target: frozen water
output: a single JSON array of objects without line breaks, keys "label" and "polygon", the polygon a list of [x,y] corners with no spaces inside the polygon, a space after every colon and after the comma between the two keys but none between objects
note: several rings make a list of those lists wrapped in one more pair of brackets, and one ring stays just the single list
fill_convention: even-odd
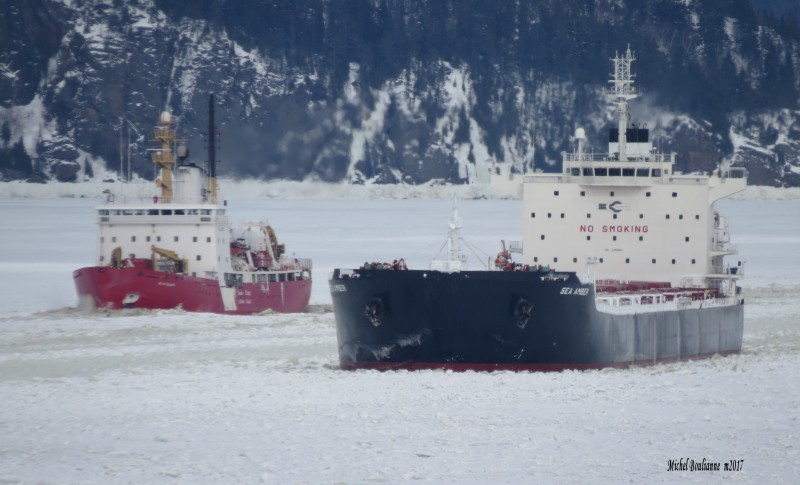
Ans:
[{"label": "frozen water", "polygon": [[[414,197],[408,199],[341,197],[302,199],[254,197],[245,190],[228,202],[232,219],[249,220],[268,218],[291,253],[315,259],[311,312],[291,315],[227,316],[166,311],[81,312],[76,305],[70,271],[93,262],[95,247],[94,199],[0,198],[0,435],[0,483],[533,483],[783,482],[791,481],[800,463],[800,301],[800,243],[800,200],[729,200],[718,206],[729,219],[732,240],[746,264],[745,297],[747,302],[743,353],[737,356],[633,369],[556,373],[345,372],[337,370],[336,338],[326,279],[332,269],[403,257],[415,267],[428,263],[444,243],[451,200]],[[470,265],[476,268],[497,251],[500,239],[521,240],[519,200],[460,200],[464,238],[476,249]],[[721,462],[744,459],[741,472],[667,471],[669,459]]]}]

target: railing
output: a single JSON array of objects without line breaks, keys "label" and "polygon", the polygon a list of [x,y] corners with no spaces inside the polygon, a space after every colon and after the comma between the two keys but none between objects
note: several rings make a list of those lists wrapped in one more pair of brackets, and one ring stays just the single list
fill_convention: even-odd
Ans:
[{"label": "railing", "polygon": [[523,253],[523,242],[521,241],[510,241],[509,244],[508,248],[509,252],[515,253],[519,253],[519,254]]},{"label": "railing", "polygon": [[733,254],[738,253],[738,245],[734,244],[720,243],[713,243],[712,246],[712,251],[723,252]]},{"label": "railing", "polygon": [[730,178],[735,179],[746,178],[748,174],[747,169],[743,167],[730,167],[724,171],[720,171],[719,176],[722,178]]},{"label": "railing", "polygon": [[294,261],[296,265],[303,269],[311,270],[312,268],[312,260],[308,258],[296,258],[292,261]]},{"label": "railing", "polygon": [[656,312],[672,310],[680,310],[692,308],[699,309],[713,307],[737,305],[741,299],[736,295],[731,296],[694,300],[683,298],[676,298],[670,301],[663,301],[656,303],[621,303],[618,299],[606,297],[598,298],[595,303],[597,310],[604,313],[621,314],[632,314]]},{"label": "railing", "polygon": [[461,271],[466,269],[466,264],[460,261],[456,260],[434,260],[429,264],[429,269],[434,271],[449,272],[456,272]]},{"label": "railing", "polygon": [[737,276],[743,276],[743,267],[739,266],[732,266],[727,265],[725,266],[713,266],[709,268],[711,276],[712,275]]},{"label": "railing", "polygon": [[656,153],[648,154],[647,158],[642,157],[630,158],[626,160],[620,160],[603,153],[596,153],[592,152],[588,153],[568,152],[562,152],[563,162],[570,162],[603,163],[603,162],[612,163],[629,164],[646,162],[653,163],[675,163],[675,153]]},{"label": "railing", "polygon": [[107,205],[130,205],[134,204],[149,205],[195,205],[227,205],[225,201],[221,204],[211,202],[209,197],[186,197],[182,198],[172,197],[169,201],[157,195],[151,196],[120,196],[106,192],[106,197],[104,203]]}]

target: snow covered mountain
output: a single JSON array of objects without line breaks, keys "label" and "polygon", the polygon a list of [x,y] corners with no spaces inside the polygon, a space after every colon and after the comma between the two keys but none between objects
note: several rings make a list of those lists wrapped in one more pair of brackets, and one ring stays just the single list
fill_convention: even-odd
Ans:
[{"label": "snow covered mountain", "polygon": [[680,170],[713,170],[722,158],[747,167],[753,184],[800,187],[800,28],[796,11],[767,10],[771,1],[727,0],[580,0],[497,2],[450,0],[308,0],[268,2],[263,0],[126,0],[0,0],[0,179],[79,181],[107,171],[127,171],[126,158],[137,176],[153,177],[145,143],[159,111],[169,109],[180,118],[180,130],[190,138],[195,161],[203,161],[207,93],[217,94],[223,176],[357,182],[361,183],[459,183],[484,179],[489,171],[557,170],[560,151],[569,148],[575,127],[584,127],[594,148],[602,151],[611,115],[605,95],[611,55],[631,44],[639,60],[633,66],[645,98],[632,104],[632,122],[647,123],[661,151],[677,151]]}]

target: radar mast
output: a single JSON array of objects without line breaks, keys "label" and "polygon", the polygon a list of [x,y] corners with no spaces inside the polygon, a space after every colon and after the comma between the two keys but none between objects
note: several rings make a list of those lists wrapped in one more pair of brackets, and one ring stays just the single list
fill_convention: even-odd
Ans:
[{"label": "radar mast", "polygon": [[612,85],[610,93],[615,99],[618,127],[618,134],[619,160],[623,161],[627,161],[626,144],[626,138],[628,115],[628,101],[637,97],[636,90],[633,84],[633,76],[631,73],[631,64],[636,59],[631,50],[629,45],[624,56],[620,57],[619,53],[615,53],[615,57],[611,59],[614,64],[614,77],[609,81]]}]

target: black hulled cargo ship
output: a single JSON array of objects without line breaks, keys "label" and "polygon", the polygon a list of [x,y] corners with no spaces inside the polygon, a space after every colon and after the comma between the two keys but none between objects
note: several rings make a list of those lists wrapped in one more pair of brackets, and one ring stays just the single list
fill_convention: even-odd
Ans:
[{"label": "black hulled cargo ship", "polygon": [[404,262],[335,270],[330,281],[341,368],[492,370],[547,370],[584,369],[654,363],[740,352],[743,332],[743,299],[736,283],[742,276],[742,264],[727,265],[724,258],[737,252],[729,244],[726,219],[715,211],[714,202],[746,188],[745,170],[722,166],[711,175],[673,173],[675,155],[655,152],[646,127],[628,127],[627,102],[636,97],[630,68],[634,58],[629,48],[623,56],[615,55],[611,94],[614,98],[618,124],[609,134],[608,155],[585,152],[583,129],[576,130],[577,150],[564,154],[561,174],[525,174],[523,182],[523,242],[504,246],[489,270],[467,270],[459,245],[460,220],[454,207],[448,239],[448,260],[434,261],[427,270],[406,269]]}]

